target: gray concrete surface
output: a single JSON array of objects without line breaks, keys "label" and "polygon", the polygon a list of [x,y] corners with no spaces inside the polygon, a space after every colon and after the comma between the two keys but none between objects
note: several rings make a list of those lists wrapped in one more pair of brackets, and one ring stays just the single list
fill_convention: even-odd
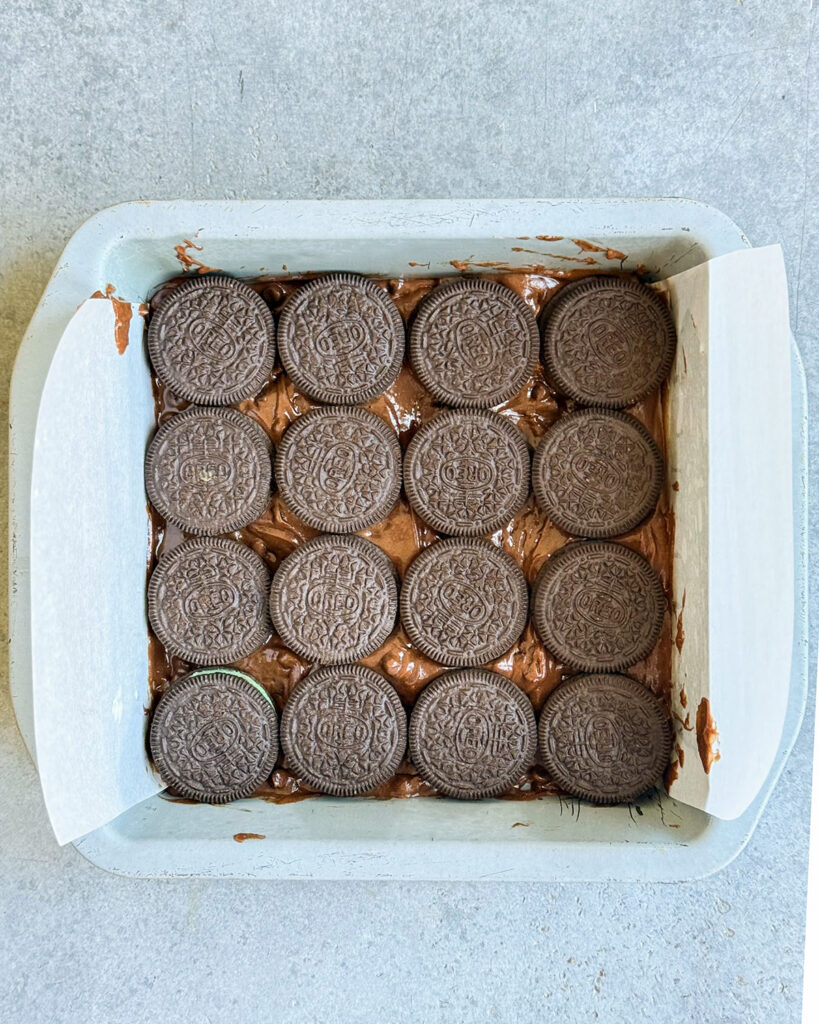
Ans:
[{"label": "gray concrete surface", "polygon": [[[819,258],[816,14],[808,0],[707,0],[595,4],[541,0],[376,4],[240,2],[7,0],[0,8],[0,355],[7,376],[20,337],[68,236],[92,211],[130,198],[597,196],[683,195],[710,202],[732,216],[756,243],[782,242],[790,276],[793,324],[808,367],[813,417],[819,415]],[[457,884],[254,884],[184,880],[156,884],[107,876],[51,840],[37,783],[14,723],[4,682],[0,697],[0,1016],[11,1022],[274,1021],[656,1021],[793,1022],[799,1020],[812,730],[805,727],[777,792],[749,846],[731,866],[706,881],[673,886]],[[819,522],[813,517],[812,555],[819,556]]]}]

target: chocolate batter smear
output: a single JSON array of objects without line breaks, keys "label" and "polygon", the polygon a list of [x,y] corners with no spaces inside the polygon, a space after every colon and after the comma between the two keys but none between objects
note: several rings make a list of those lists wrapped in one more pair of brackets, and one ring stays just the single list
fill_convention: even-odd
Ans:
[{"label": "chocolate batter smear", "polygon": [[[666,488],[649,520],[617,540],[642,553],[659,575],[669,601],[659,642],[646,659],[626,671],[646,686],[670,709],[673,630],[670,609],[674,524]],[[532,499],[511,521],[486,538],[515,558],[531,586],[544,560],[572,539],[547,519]],[[521,686],[538,712],[549,694],[569,672],[547,651],[530,623],[512,649],[488,666]],[[383,673],[409,708],[427,683],[448,669],[418,652],[398,623],[385,643],[361,663]],[[395,428],[404,451],[416,430],[441,408],[405,363],[394,383],[384,394],[363,405]],[[297,546],[318,533],[294,517],[276,496],[263,515],[247,527],[226,535],[251,547],[273,570]],[[575,405],[555,394],[546,381],[540,364],[519,392],[495,410],[515,423],[533,447],[558,417]],[[439,536],[417,518],[403,494],[387,518],[359,532],[389,554],[401,579],[415,556]],[[258,395],[236,406],[263,427],[276,445],[289,424],[316,404],[298,392],[277,362],[269,381]],[[278,637],[272,637],[257,651],[234,666],[254,676],[269,692],[279,711],[296,684],[313,666],[286,647]],[[512,288],[539,316],[548,300],[567,284],[595,271],[582,270],[549,273],[509,272],[480,275]],[[167,687],[191,667],[166,652],[155,636],[149,635],[149,673],[154,706]],[[663,455],[667,455],[667,385],[627,411],[647,427]],[[440,277],[376,281],[393,298],[406,324],[421,299],[441,281]],[[317,795],[282,763],[255,795],[278,804]],[[368,795],[381,799],[436,795],[405,758],[394,777]],[[162,553],[172,550],[187,537],[149,508],[148,573]],[[528,800],[561,792],[541,766],[533,766],[501,799]],[[251,284],[275,313],[306,278],[263,279]],[[157,426],[188,405],[152,378]],[[153,298],[151,310],[163,294],[188,278],[182,277],[169,281]]]}]

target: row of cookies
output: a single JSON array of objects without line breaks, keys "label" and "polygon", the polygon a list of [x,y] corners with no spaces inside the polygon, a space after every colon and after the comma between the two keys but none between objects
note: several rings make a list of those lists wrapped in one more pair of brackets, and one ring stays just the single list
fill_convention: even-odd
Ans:
[{"label": "row of cookies", "polygon": [[[271,585],[267,565],[251,548],[227,538],[191,538],[161,557],[148,585],[148,616],[153,630],[167,652],[194,666],[227,665],[251,654],[269,639],[272,627],[289,648],[313,664],[351,663],[373,654],[393,632],[397,611],[409,641],[423,654],[442,666],[486,665],[510,649],[523,632],[529,615],[529,589],[523,572],[510,556],[484,539],[455,538],[439,541],[419,553],[409,566],[400,589],[392,561],[377,545],[359,536],[322,535],[298,546],[277,568]],[[589,671],[621,670],[637,663],[656,645],[667,603],[659,576],[641,554],[615,542],[570,543],[544,563],[535,581],[531,608],[534,626],[548,650],[568,668]]]},{"label": "row of cookies", "polygon": [[[602,538],[622,535],[642,521],[655,507],[664,482],[664,462],[656,443],[638,420],[621,412],[590,408],[564,414],[546,431],[531,460],[528,444],[520,431],[498,412],[479,410],[441,411],[415,433],[403,461],[403,484],[413,510],[433,529],[447,535],[480,536],[493,532],[520,512],[532,489],[540,506],[553,523],[574,536]],[[272,445],[261,426],[237,410],[192,406],[163,424],[148,447],[145,468],[146,490],[153,506],[170,522],[189,534],[217,535],[244,527],[262,514],[270,502]],[[385,518],[398,500],[402,483],[402,454],[396,433],[379,416],[355,406],[313,409],[288,426],[275,457],[275,479],[285,505],[309,526],[330,533],[352,533]]]},{"label": "row of cookies", "polygon": [[318,668],[297,683],[284,705],[280,721],[270,695],[250,676],[231,668],[197,670],[177,681],[162,697],[151,719],[149,746],[162,779],[180,796],[203,802],[223,803],[251,795],[272,773],[281,749],[289,766],[312,790],[334,796],[354,796],[371,792],[395,775],[407,751],[419,775],[439,794],[460,800],[497,797],[519,782],[538,752],[552,777],[568,792],[603,804],[630,801],[655,782],[667,764],[671,740],[667,718],[657,698],[628,676],[605,674],[576,676],[565,682],[546,700],[538,727],[530,700],[511,680],[482,668],[446,672],[427,685],[408,716],[394,688],[379,674],[359,664]]},{"label": "row of cookies", "polygon": [[154,310],[148,334],[148,350],[158,379],[182,400],[205,405],[229,405],[257,394],[269,376],[277,356],[297,389],[315,402],[356,406],[381,394],[395,381],[407,348],[411,367],[432,396],[447,407],[490,408],[510,399],[531,375],[541,351],[546,373],[556,390],[583,405],[624,409],[657,389],[669,372],[676,347],[673,322],[663,299],[637,280],[624,276],[594,275],[565,287],[546,308],[540,329],[533,311],[514,291],[495,281],[479,278],[446,279],[423,298],[411,322],[407,347],[403,321],[395,303],[376,281],[351,273],[330,273],[302,285],[286,300],[277,324],[267,304],[247,283],[214,273],[187,282],[167,293]]}]

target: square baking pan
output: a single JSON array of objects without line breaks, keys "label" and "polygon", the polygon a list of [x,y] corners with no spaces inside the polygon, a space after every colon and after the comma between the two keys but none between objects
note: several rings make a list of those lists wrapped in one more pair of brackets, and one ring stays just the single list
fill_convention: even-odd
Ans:
[{"label": "square baking pan", "polygon": [[[112,680],[112,690],[83,719],[89,764],[105,763],[104,737],[129,708],[134,735],[126,759],[138,756],[148,799],[134,798],[126,764],[109,789],[108,814],[74,845],[90,861],[110,871],[139,876],[184,875],[334,879],[684,880],[716,871],[743,849],[770,797],[800,727],[807,693],[806,561],[806,407],[804,373],[792,338],[786,355],[788,396],[771,414],[785,421],[757,451],[747,429],[733,429],[730,411],[746,416],[739,392],[764,394],[765,361],[744,347],[741,331],[726,332],[718,350],[703,343],[674,373],[670,459],[683,474],[675,555],[674,605],[700,587],[707,596],[686,622],[687,642],[713,680],[729,680],[729,695],[715,705],[724,733],[722,776],[751,780],[738,817],[721,811],[717,784],[709,798],[707,772],[683,784],[683,798],[656,792],[627,807],[597,807],[563,798],[516,801],[317,799],[281,806],[253,798],[226,806],[190,805],[163,797],[142,753],[147,677],[147,627],[144,596],[146,546],[142,459],[154,412],[142,337],[140,308],[164,279],[213,268],[251,279],[340,269],[394,278],[521,269],[559,272],[578,268],[638,270],[652,280],[670,279],[671,302],[682,303],[684,273],[750,246],[742,231],[720,212],[689,200],[573,201],[135,202],[95,215],[71,238],[33,319],[16,360],[11,397],[11,684],[15,711],[24,739],[39,768],[57,837],[84,820],[88,799],[81,784],[58,827],[53,791],[70,803],[71,754],[54,779],[58,748],[44,701],[64,692],[82,698],[85,680]],[[788,593],[760,591],[753,606],[744,593],[766,565],[768,541],[779,529],[788,550],[776,552]],[[781,652],[767,682],[771,727],[761,735],[754,665],[772,646]],[[95,352],[92,308],[104,307],[115,335],[104,356]],[[734,531],[724,507],[741,503],[754,497],[744,527]],[[72,460],[57,483],[50,458],[57,449]],[[769,638],[759,636],[758,622],[787,623]],[[755,741],[769,749],[754,775]],[[772,501],[755,498],[764,491],[768,473],[774,481]],[[71,383],[80,370],[89,387],[83,396]],[[688,459],[701,470],[684,475]],[[676,655],[674,674],[687,671]],[[754,622],[741,621],[751,607]]]}]

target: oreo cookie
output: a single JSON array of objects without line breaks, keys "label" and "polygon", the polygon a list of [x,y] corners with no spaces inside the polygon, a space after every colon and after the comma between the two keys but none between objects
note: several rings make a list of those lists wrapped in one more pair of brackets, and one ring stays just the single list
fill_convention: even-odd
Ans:
[{"label": "oreo cookie", "polygon": [[479,536],[492,532],[513,518],[526,502],[530,483],[530,457],[528,443],[516,426],[494,411],[442,411],[417,431],[407,449],[404,470],[404,485],[411,507],[429,526],[441,533],[465,536]]},{"label": "oreo cookie", "polygon": [[326,408],[311,410],[290,425],[284,435],[275,459],[275,477],[283,501],[296,516],[314,529],[332,533],[351,533],[378,522],[390,512],[399,497],[401,484],[401,449],[396,433],[378,415],[359,408]]},{"label": "oreo cookie", "polygon": [[659,782],[669,762],[672,740],[670,723],[661,703],[648,688],[627,676],[612,674],[579,675],[563,682],[549,695],[542,711],[539,726],[539,745],[542,762],[553,779],[568,793],[601,804],[613,804],[631,801]]},{"label": "oreo cookie", "polygon": [[536,630],[549,651],[567,667],[587,672],[616,671],[635,664],[648,655],[659,639],[666,607],[666,599],[660,577],[640,553],[621,544],[607,541],[574,542],[560,549],[543,564],[534,584],[532,615]]},{"label": "oreo cookie", "polygon": [[509,288],[496,282],[479,279],[457,279],[440,284],[421,301],[410,331],[409,346],[410,363],[422,384],[437,400],[454,407],[490,407],[506,401],[516,394],[531,375],[538,360],[539,334],[535,315],[521,298]]},{"label": "oreo cookie", "polygon": [[559,391],[582,404],[610,408],[626,408],[657,390],[671,370],[676,347],[675,326],[667,304],[660,295],[635,279],[593,275],[560,292],[548,305],[544,313],[542,352],[547,376]]},{"label": "oreo cookie", "polygon": [[533,708],[527,696],[510,680],[491,671],[473,668],[447,673],[428,684],[419,697],[411,713],[409,733],[410,758],[422,778],[445,796],[461,799],[477,799],[498,796],[517,782],[534,761],[536,750],[536,726]]},{"label": "oreo cookie", "polygon": [[402,624],[411,642],[424,654],[443,665],[479,665],[494,660],[510,648],[525,628],[528,609],[528,588],[524,574],[511,557],[483,539],[455,538],[438,542],[422,551],[410,565],[402,584],[400,610]]},{"label": "oreo cookie", "polygon": [[270,577],[264,561],[247,546],[228,539],[203,537],[186,541],[161,557],[151,576],[148,588],[148,615],[153,631],[168,652],[193,665],[224,665],[249,655],[265,642],[272,631],[267,608]]},{"label": "oreo cookie", "polygon": [[297,547],[282,563],[275,573],[270,593],[270,612],[276,631],[289,648],[310,661],[326,664],[352,662],[373,653],[389,636],[395,623],[398,600],[398,593],[394,567],[389,557],[373,543],[358,536],[325,535],[311,540]]},{"label": "oreo cookie", "polygon": [[564,415],[549,428],[536,449],[532,467],[532,484],[538,504],[555,525],[570,534],[591,538],[606,538],[624,534],[641,522],[655,507],[664,482],[664,462],[658,447],[645,427],[633,417],[617,411],[586,409]]},{"label": "oreo cookie", "polygon": [[264,688],[252,677],[236,670],[220,668],[195,671],[173,683],[160,700],[152,716],[149,738],[150,752],[162,780],[182,797],[202,802],[219,804],[249,796],[272,773],[278,754],[278,726],[275,708]]},{"label": "oreo cookie", "polygon": [[256,395],[270,376],[276,356],[274,317],[262,298],[246,284],[228,277],[211,275],[188,281],[164,295],[152,315],[147,337],[148,352],[157,376],[176,396],[187,401],[207,405],[228,405]]},{"label": "oreo cookie", "polygon": [[215,535],[242,528],[259,517],[266,509],[271,497],[271,444],[265,432],[256,422],[235,410],[193,406],[174,416],[159,428],[149,446],[145,462],[145,485],[150,502],[165,519],[185,532],[203,535]]},{"label": "oreo cookie", "polygon": [[282,715],[281,740],[287,763],[299,778],[320,792],[336,796],[353,796],[376,788],[394,775],[404,757],[407,739],[406,713],[394,688],[375,671],[358,665],[319,668],[299,681],[288,699]]},{"label": "oreo cookie", "polygon": [[321,277],[301,286],[286,302],[280,315],[278,336],[281,360],[296,388],[310,398],[323,403],[349,405],[362,403],[381,395],[393,382],[401,369],[405,345],[404,324],[395,304],[383,289],[367,278],[349,273],[333,273]]}]

